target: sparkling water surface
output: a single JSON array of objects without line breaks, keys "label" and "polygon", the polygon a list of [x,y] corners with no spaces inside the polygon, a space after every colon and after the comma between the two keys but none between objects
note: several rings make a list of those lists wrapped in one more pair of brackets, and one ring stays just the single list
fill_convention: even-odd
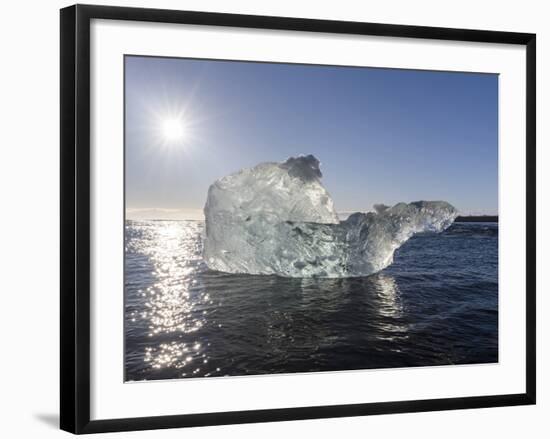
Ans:
[{"label": "sparkling water surface", "polygon": [[307,279],[227,274],[209,270],[202,259],[203,223],[198,221],[127,221],[125,256],[125,379],[131,381],[216,376],[347,370],[359,369],[485,363],[498,362],[498,223],[455,223],[443,234],[418,234],[396,251],[393,265],[370,277],[338,279]]}]

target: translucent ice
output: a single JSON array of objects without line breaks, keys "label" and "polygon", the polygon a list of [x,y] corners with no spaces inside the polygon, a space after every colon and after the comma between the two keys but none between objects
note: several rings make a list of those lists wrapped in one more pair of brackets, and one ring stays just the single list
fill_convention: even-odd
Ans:
[{"label": "translucent ice", "polygon": [[392,207],[380,204],[374,206],[375,212],[351,214],[345,221],[339,221],[330,196],[319,180],[322,176],[317,159],[311,155],[287,159],[284,163],[263,163],[227,176],[215,182],[210,186],[204,211],[206,222],[204,254],[207,265],[212,269],[232,273],[269,274],[291,277],[342,277],[367,276],[383,269],[392,263],[395,250],[416,233],[428,231],[439,232],[451,225],[458,213],[454,207],[443,201],[421,201],[408,204],[399,203]]}]

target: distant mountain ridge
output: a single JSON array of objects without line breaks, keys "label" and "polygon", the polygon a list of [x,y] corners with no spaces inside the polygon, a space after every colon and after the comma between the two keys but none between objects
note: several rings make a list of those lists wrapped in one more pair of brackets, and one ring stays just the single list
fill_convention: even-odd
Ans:
[{"label": "distant mountain ridge", "polygon": [[455,220],[455,222],[497,222],[498,224],[498,216],[496,215],[470,215],[466,216],[458,216]]}]

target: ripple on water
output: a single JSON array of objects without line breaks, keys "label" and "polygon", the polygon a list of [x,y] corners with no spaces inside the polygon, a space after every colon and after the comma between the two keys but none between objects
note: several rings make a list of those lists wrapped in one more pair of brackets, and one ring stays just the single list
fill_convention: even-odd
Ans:
[{"label": "ripple on water", "polygon": [[332,279],[296,279],[271,276],[231,275],[208,270],[201,257],[202,249],[203,222],[194,221],[128,221],[126,225],[125,272],[125,375],[127,380],[147,380],[230,375],[299,372],[493,362],[498,361],[498,224],[455,224],[441,235],[424,234],[413,238],[396,252],[394,264],[378,274],[364,278]]}]

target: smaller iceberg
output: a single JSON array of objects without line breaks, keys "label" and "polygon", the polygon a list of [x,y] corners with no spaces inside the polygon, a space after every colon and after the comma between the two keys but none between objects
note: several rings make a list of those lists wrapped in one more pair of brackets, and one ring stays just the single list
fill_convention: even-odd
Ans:
[{"label": "smaller iceberg", "polygon": [[394,251],[415,234],[428,231],[440,232],[450,226],[458,214],[457,210],[446,201],[420,201],[407,204],[399,203],[391,207],[381,204],[374,205],[374,212],[352,214],[345,221],[339,221],[331,197],[321,183],[320,163],[313,155],[290,158],[282,163],[263,163],[222,178],[210,186],[204,211],[206,224],[205,230],[204,257],[209,268],[223,272],[274,275],[289,277],[347,277],[366,276],[378,272],[392,263]]}]

